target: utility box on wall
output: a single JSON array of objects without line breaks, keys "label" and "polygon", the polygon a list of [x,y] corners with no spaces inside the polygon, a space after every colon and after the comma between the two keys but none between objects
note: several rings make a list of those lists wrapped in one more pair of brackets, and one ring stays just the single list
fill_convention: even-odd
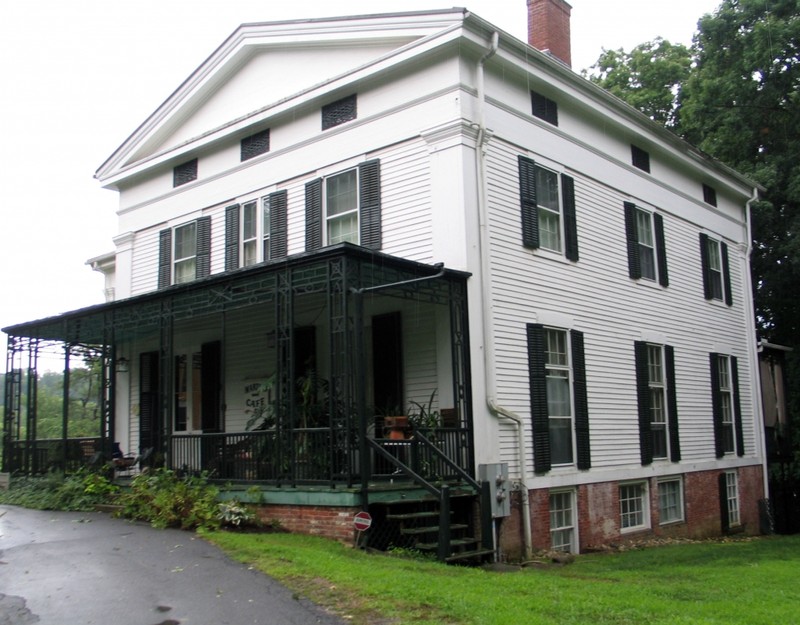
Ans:
[{"label": "utility box on wall", "polygon": [[492,516],[495,518],[502,517],[506,517],[510,515],[510,484],[508,478],[508,463],[494,463],[492,464],[481,464],[478,468],[478,473],[479,481],[488,483],[492,508]]}]

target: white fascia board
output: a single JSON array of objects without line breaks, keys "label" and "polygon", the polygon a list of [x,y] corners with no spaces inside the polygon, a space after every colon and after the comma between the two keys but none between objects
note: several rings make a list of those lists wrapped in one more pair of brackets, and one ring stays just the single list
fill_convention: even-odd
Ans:
[{"label": "white fascia board", "polygon": [[[451,38],[460,28],[466,12],[462,9],[357,17],[250,24],[242,25],[168,97],[166,101],[131,134],[128,138],[96,171],[95,176],[106,187],[115,187],[121,180],[140,173],[190,149],[199,150],[226,135],[307,101],[343,85],[363,79],[436,47]],[[344,75],[335,77],[208,132],[181,145],[151,156],[130,166],[122,166],[125,160],[189,100],[212,82],[216,82],[228,72],[234,72],[256,51],[271,48],[299,47],[337,43],[344,45],[367,45],[372,42],[403,41],[410,37],[418,39]]]}]

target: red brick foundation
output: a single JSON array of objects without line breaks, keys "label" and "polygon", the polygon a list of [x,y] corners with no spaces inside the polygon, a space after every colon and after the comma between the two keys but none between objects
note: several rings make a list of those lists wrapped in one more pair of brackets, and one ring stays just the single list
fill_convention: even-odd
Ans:
[{"label": "red brick foundation", "polygon": [[[719,475],[725,471],[715,470],[683,474],[684,502],[684,521],[660,525],[658,495],[658,479],[647,478],[650,509],[650,523],[647,529],[626,533],[620,531],[619,481],[580,485],[575,488],[577,495],[578,533],[581,552],[614,547],[622,544],[639,542],[661,537],[702,539],[722,535],[719,489]],[[738,476],[740,517],[741,525],[735,530],[748,534],[759,534],[759,500],[764,498],[762,466],[751,466],[735,469]],[[549,489],[529,490],[532,548],[534,552],[550,549]],[[520,492],[513,493],[511,516],[503,520],[500,526],[499,545],[503,556],[512,562],[523,558],[523,536]]]},{"label": "red brick foundation", "polygon": [[258,505],[257,510],[260,519],[265,523],[279,522],[280,526],[291,532],[321,536],[341,541],[347,543],[352,543],[354,535],[353,517],[360,508],[319,506],[283,505]]}]

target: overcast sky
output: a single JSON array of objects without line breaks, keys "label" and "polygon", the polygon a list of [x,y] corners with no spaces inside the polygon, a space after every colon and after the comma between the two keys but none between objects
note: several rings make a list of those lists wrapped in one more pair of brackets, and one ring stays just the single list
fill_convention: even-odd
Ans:
[{"label": "overcast sky", "polygon": [[[103,302],[103,276],[85,265],[85,260],[113,250],[112,238],[116,233],[116,193],[102,189],[92,177],[96,169],[240,23],[329,16],[448,8],[455,3],[447,0],[296,0],[278,3],[273,0],[0,0],[0,78],[4,83],[0,103],[0,328]],[[721,0],[572,0],[572,58],[575,71],[591,67],[603,49],[628,49],[659,36],[676,43],[690,44],[699,17],[715,9]],[[475,0],[459,3],[508,33],[526,41],[526,0]]]}]

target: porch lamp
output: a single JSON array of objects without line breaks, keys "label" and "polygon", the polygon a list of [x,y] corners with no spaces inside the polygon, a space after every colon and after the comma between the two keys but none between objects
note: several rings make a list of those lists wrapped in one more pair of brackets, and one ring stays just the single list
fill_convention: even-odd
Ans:
[{"label": "porch lamp", "polygon": [[119,357],[121,358],[116,359],[115,368],[117,373],[125,373],[129,372],[129,360],[124,357]]}]

